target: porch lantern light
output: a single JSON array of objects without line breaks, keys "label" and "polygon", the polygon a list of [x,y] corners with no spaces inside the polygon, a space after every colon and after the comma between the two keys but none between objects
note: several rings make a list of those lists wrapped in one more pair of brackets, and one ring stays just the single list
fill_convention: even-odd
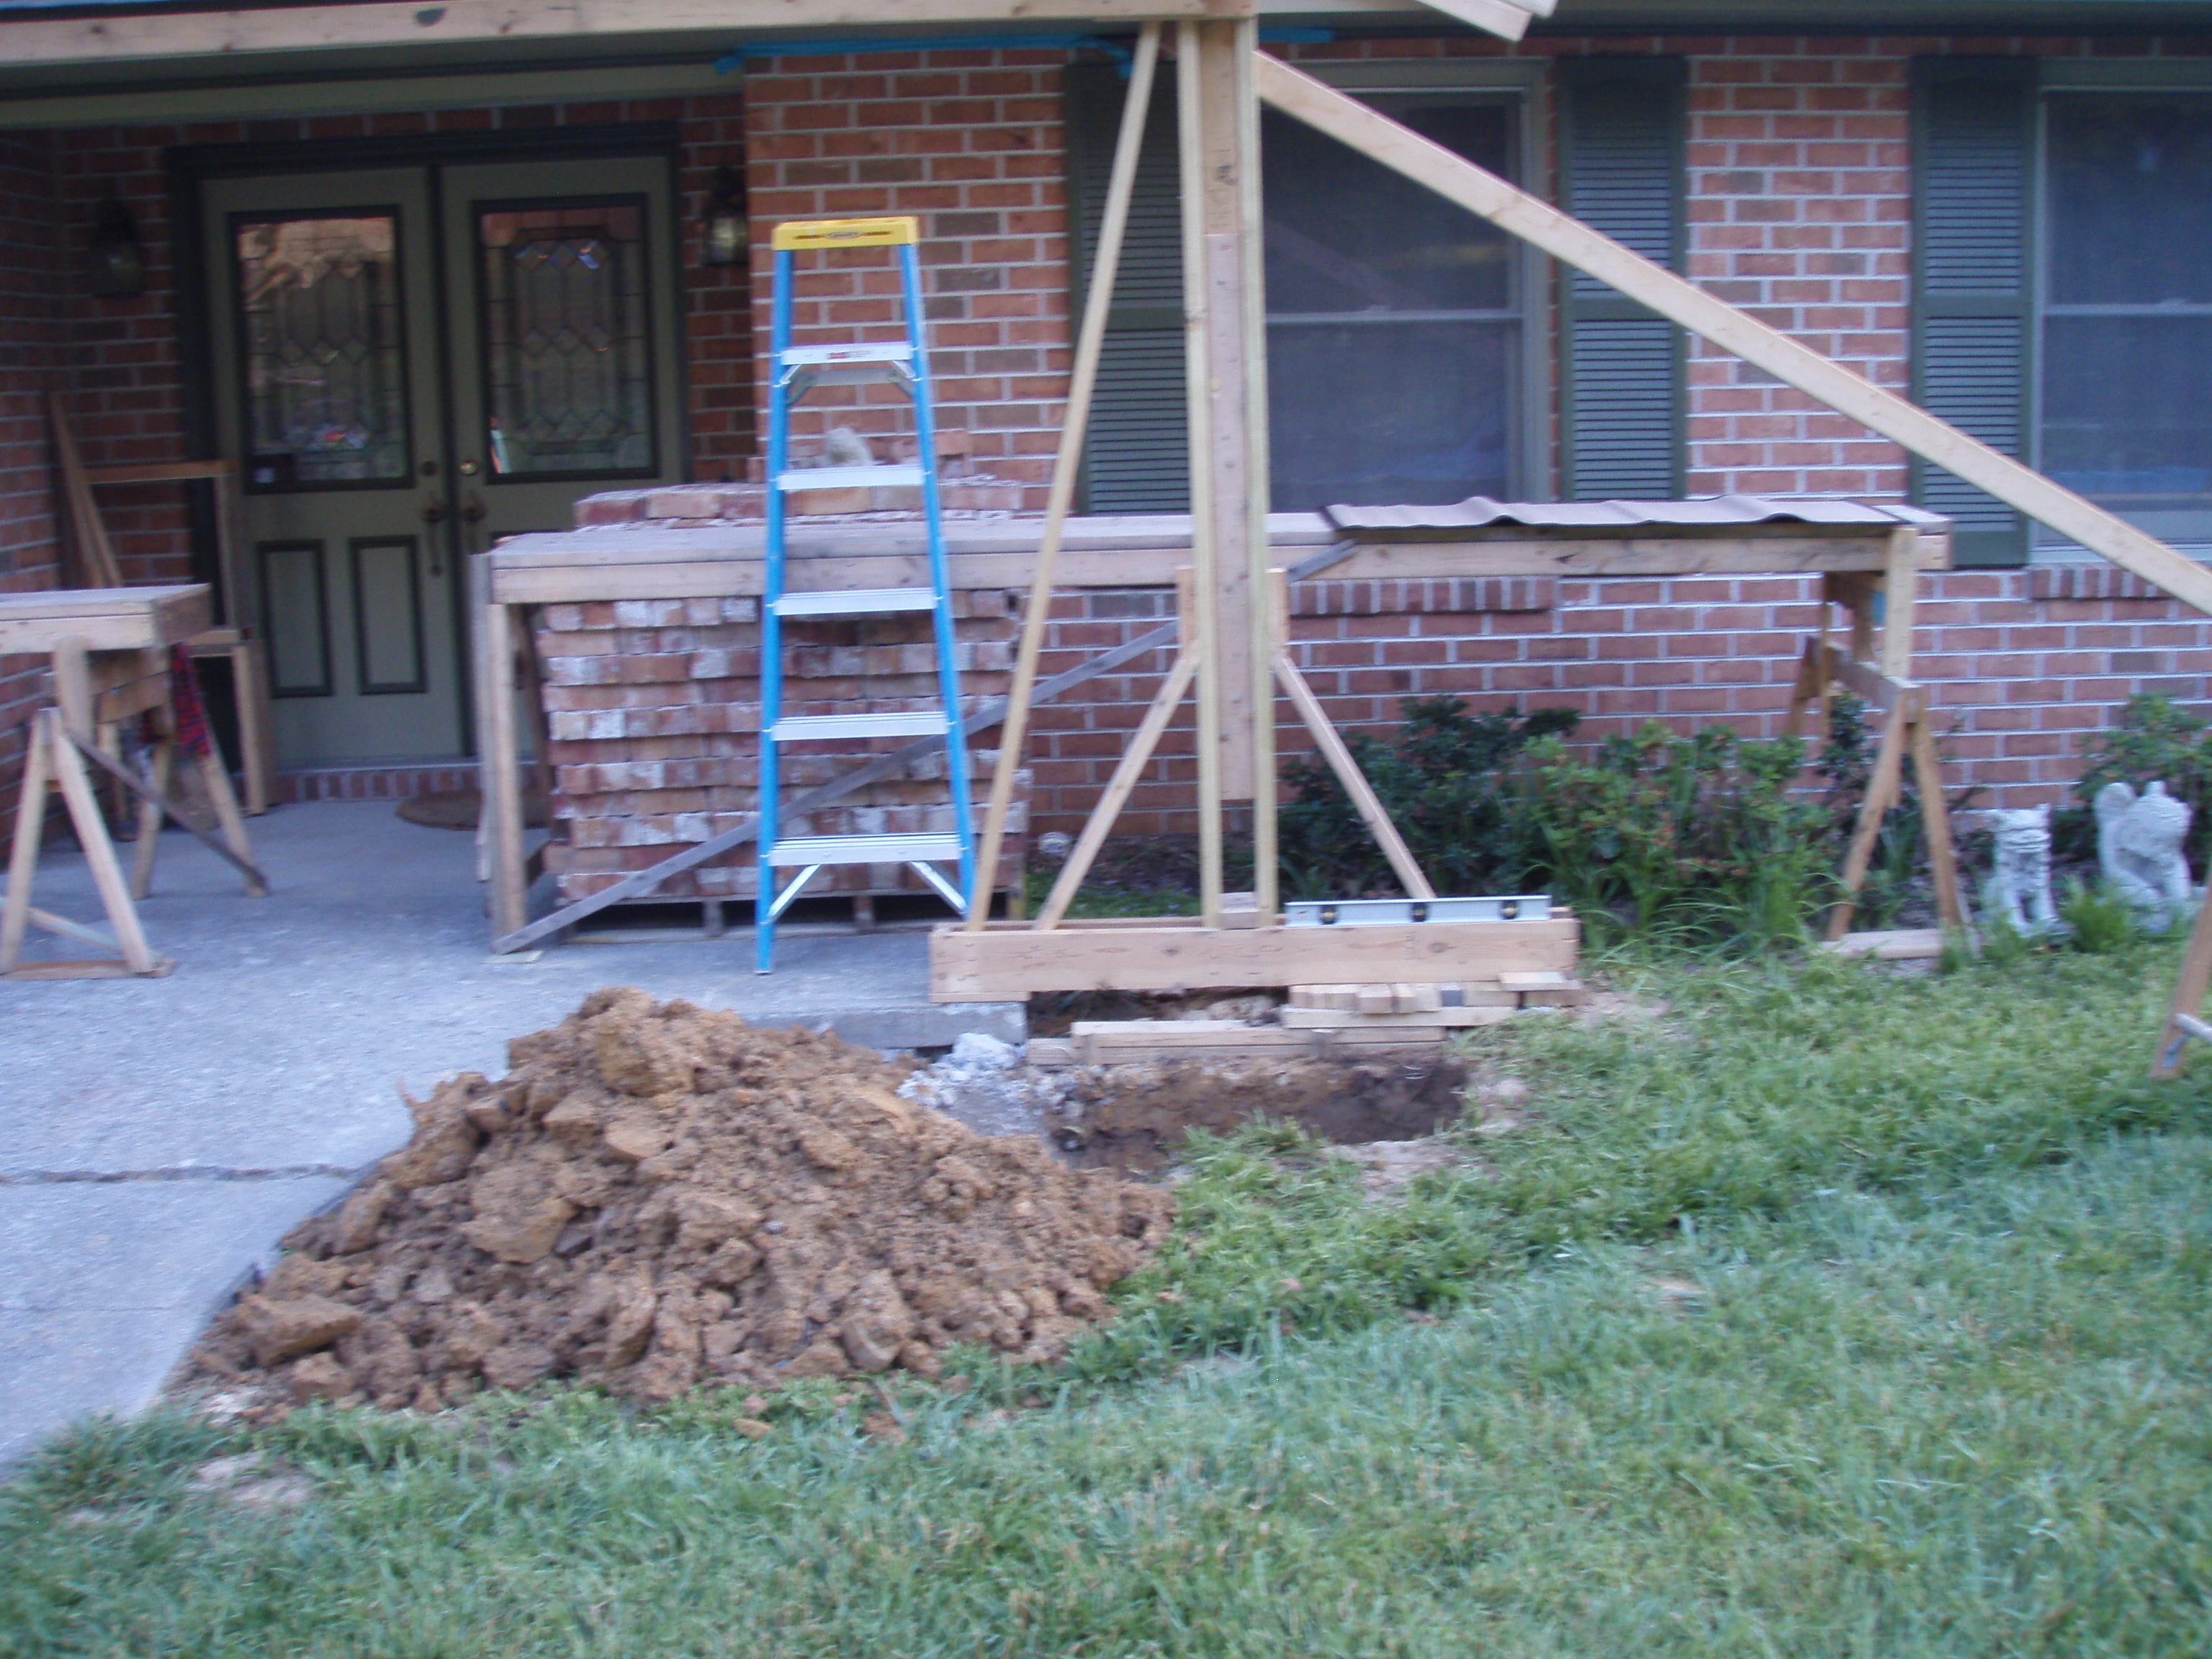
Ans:
[{"label": "porch lantern light", "polygon": [[749,251],[750,234],[746,187],[743,174],[734,167],[724,167],[718,171],[710,194],[702,228],[702,264],[710,267],[734,265],[744,262]]},{"label": "porch lantern light", "polygon": [[93,295],[102,297],[136,297],[143,294],[146,283],[146,260],[135,216],[121,200],[112,196],[97,204],[91,253],[90,288]]}]

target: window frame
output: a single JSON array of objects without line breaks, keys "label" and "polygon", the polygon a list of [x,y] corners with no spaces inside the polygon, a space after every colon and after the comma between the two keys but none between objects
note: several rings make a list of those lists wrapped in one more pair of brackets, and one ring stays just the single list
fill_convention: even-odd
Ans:
[{"label": "window frame", "polygon": [[[2045,471],[2045,399],[2049,355],[2044,345],[2051,313],[2051,259],[2053,247],[2050,123],[2053,100],[2070,95],[2137,93],[2150,97],[2194,94],[2212,101],[2212,59],[2101,61],[2039,59],[2032,90],[2030,178],[2032,225],[2027,276],[2028,361],[2026,366],[2028,465]],[[2027,523],[2027,565],[2076,564],[2099,558],[2088,550],[2031,518]],[[2177,544],[2178,550],[2200,560],[2212,560],[2212,528],[2201,538]]]}]

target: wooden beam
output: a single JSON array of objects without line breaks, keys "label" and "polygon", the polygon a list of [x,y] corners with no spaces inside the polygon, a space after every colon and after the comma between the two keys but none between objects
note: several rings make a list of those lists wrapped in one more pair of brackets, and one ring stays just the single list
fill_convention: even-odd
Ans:
[{"label": "wooden beam", "polygon": [[1409,898],[1425,900],[1437,896],[1340,735],[1286,652],[1279,650],[1273,659],[1274,673]]},{"label": "wooden beam", "polygon": [[1255,0],[446,0],[436,5],[373,0],[369,3],[167,13],[108,14],[0,24],[0,55],[17,64],[220,57],[234,61],[252,54],[325,49],[441,46],[468,41],[582,40],[597,37],[696,32],[732,39],[759,31],[912,28],[988,23],[1085,24],[1184,17],[1233,18],[1251,15]]},{"label": "wooden beam", "polygon": [[1218,519],[1215,501],[1213,414],[1215,407],[1210,307],[1214,295],[1207,260],[1206,110],[1201,67],[1207,51],[1199,24],[1185,20],[1177,27],[1178,149],[1182,287],[1185,322],[1187,419],[1195,641],[1200,648],[1196,659],[1195,711],[1200,916],[1207,927],[1219,927],[1223,883],[1222,817],[1223,659],[1219,611]]},{"label": "wooden beam", "polygon": [[1261,96],[1269,103],[1456,203],[2022,512],[2205,612],[2212,613],[2212,572],[2105,509],[1687,282],[1537,198],[1285,63],[1262,56],[1255,63]]},{"label": "wooden beam", "polygon": [[[1508,40],[1517,41],[1524,36],[1533,19],[1534,0],[1526,7],[1511,0],[1425,0],[1430,7],[1468,25]],[[1547,13],[1553,9],[1547,3],[1543,9]]]},{"label": "wooden beam", "polygon": [[1139,36],[1125,100],[1093,268],[1077,344],[1062,428],[1012,683],[1006,697],[1005,722],[968,902],[967,926],[978,929],[986,921],[1016,775],[1021,764],[1028,714],[1054,586],[1058,556],[1083,464],[1087,430],[1155,77],[1160,37],[1159,23],[1147,21]]},{"label": "wooden beam", "polygon": [[1537,921],[1219,929],[1152,922],[1115,928],[1068,923],[1048,933],[1004,922],[972,933],[949,924],[931,933],[931,997],[942,1002],[1019,999],[1038,991],[1103,989],[1146,991],[1352,981],[1427,983],[1498,979],[1504,972],[1553,970],[1571,974],[1576,966],[1579,927],[1573,917]]}]

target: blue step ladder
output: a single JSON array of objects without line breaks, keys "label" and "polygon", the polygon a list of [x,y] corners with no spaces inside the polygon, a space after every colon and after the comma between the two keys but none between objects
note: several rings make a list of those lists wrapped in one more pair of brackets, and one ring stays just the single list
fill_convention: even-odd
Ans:
[{"label": "blue step ladder", "polygon": [[[918,263],[919,222],[910,217],[789,222],[775,230],[764,584],[762,605],[762,691],[756,947],[757,973],[771,972],[775,924],[816,874],[832,866],[905,864],[962,915],[973,884],[975,843],[964,735],[962,724]],[[787,745],[860,739],[942,737],[954,828],[945,832],[787,837],[778,819],[781,753]],[[932,617],[939,682],[938,708],[878,713],[785,715],[784,619],[923,613]],[[786,592],[787,501],[793,492],[843,489],[920,486],[926,522],[930,586],[927,588]],[[794,255],[800,251],[894,248],[901,278],[903,341],[797,348],[792,344]],[[791,407],[818,386],[885,384],[904,390],[914,405],[917,458],[914,465],[792,468],[788,430]],[[938,866],[955,866],[957,881]]]}]

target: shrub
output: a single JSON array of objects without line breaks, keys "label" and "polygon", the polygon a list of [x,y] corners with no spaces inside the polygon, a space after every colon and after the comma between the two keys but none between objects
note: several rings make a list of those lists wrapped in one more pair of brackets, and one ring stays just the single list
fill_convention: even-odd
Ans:
[{"label": "shrub", "polygon": [[[1347,736],[1346,744],[1421,868],[1441,892],[1471,894],[1510,890],[1525,869],[1524,826],[1516,819],[1502,783],[1506,767],[1533,742],[1574,730],[1580,716],[1571,710],[1553,708],[1469,715],[1462,699],[1443,696],[1406,700],[1402,735],[1395,744],[1358,733]],[[1399,890],[1393,874],[1334,774],[1317,754],[1290,763],[1285,770],[1293,794],[1281,811],[1279,832],[1282,878],[1286,893],[1309,898],[1395,895]]]},{"label": "shrub", "polygon": [[1802,744],[1795,738],[1747,741],[1725,726],[1681,738],[1649,721],[1632,736],[1608,738],[1589,759],[1577,758],[1554,738],[1530,747],[1520,778],[1521,812],[1534,875],[1601,930],[1620,911],[1639,933],[1668,933],[1687,942],[1772,944],[1800,939],[1814,913],[1834,895],[1832,819],[1827,805],[1791,790],[1805,761]]},{"label": "shrub", "polygon": [[2194,815],[2185,847],[2195,870],[2204,871],[2212,854],[2212,738],[2204,722],[2158,694],[2140,694],[2128,699],[2117,725],[2093,739],[2085,767],[2073,790],[2081,804],[2056,815],[2053,837],[2061,850],[2077,858],[2095,855],[2094,797],[2107,784],[2124,781],[2139,790],[2150,781],[2163,780],[2170,794],[2191,806]]}]

